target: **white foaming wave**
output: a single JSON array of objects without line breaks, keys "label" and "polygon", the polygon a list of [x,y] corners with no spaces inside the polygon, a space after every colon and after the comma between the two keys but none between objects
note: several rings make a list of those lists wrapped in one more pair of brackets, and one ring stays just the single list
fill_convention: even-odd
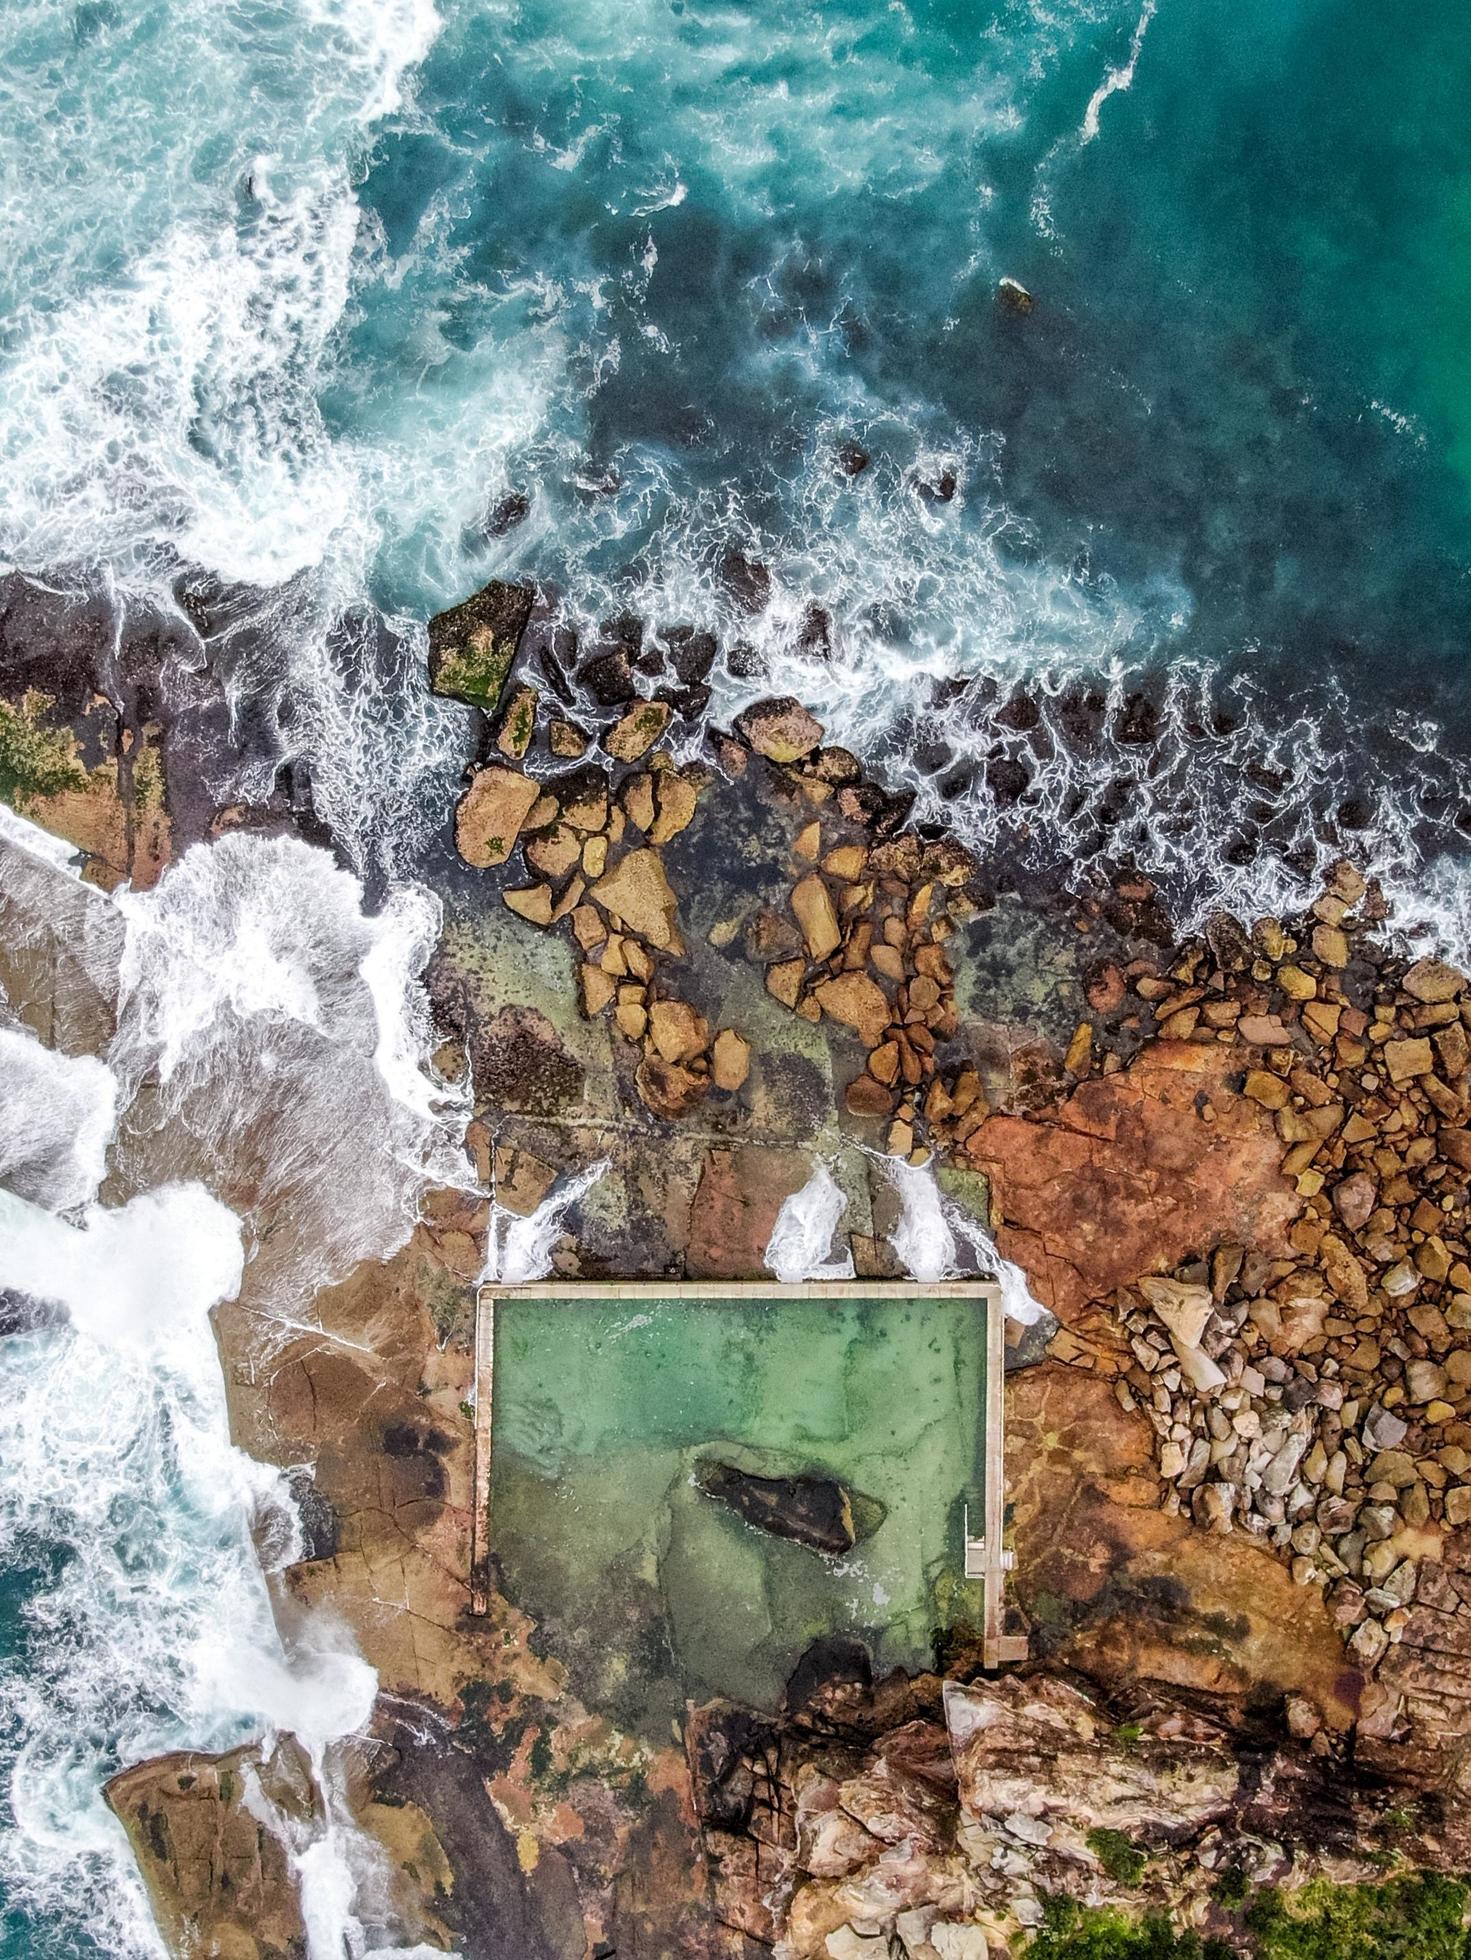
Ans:
[{"label": "white foaming wave", "polygon": [[225,1441],[223,1391],[207,1317],[209,1306],[238,1287],[242,1261],[239,1220],[197,1187],[174,1187],[114,1213],[92,1212],[83,1231],[0,1192],[0,1283],[67,1304],[73,1325],[0,1342],[0,1519],[13,1554],[46,1562],[49,1582],[28,1603],[26,1649],[3,1676],[13,1828],[0,1835],[0,1867],[10,1899],[41,1923],[69,1924],[81,1905],[104,1949],[127,1955],[162,1953],[124,1837],[101,1799],[103,1778],[125,1763],[167,1747],[230,1745],[255,1711],[220,1707],[202,1692],[192,1656],[220,1638],[256,1642],[272,1638],[269,1607],[245,1522],[268,1477]]},{"label": "white foaming wave", "polygon": [[109,1058],[130,1093],[155,1076],[153,1125],[166,1118],[193,1138],[200,1176],[228,1191],[247,1178],[264,1231],[251,1286],[284,1309],[365,1258],[387,1258],[408,1238],[425,1184],[473,1184],[460,1142],[466,1108],[464,1088],[434,1080],[427,1059],[433,1036],[419,977],[439,932],[440,902],[421,888],[399,888],[375,918],[364,913],[361,884],[323,852],[291,838],[263,839],[237,834],[191,850],[150,892],[116,895],[128,927],[120,974],[120,1020]]},{"label": "white foaming wave", "polygon": [[[277,700],[292,682],[296,752],[313,755],[320,813],[362,863],[378,838],[414,833],[414,788],[454,753],[464,718],[436,704],[405,712],[407,660],[387,661],[388,672],[344,672],[329,643],[343,614],[366,609],[371,575],[405,480],[439,473],[385,444],[336,433],[321,413],[356,273],[359,215],[354,186],[368,127],[403,104],[408,73],[430,48],[440,23],[430,0],[299,0],[284,9],[221,11],[186,0],[163,34],[100,18],[104,59],[75,60],[73,8],[25,0],[0,27],[0,49],[19,116],[21,158],[1,179],[28,185],[24,208],[4,203],[13,255],[0,287],[10,325],[0,376],[0,559],[32,571],[63,563],[104,568],[117,593],[168,605],[179,557],[260,591],[258,630],[273,638],[268,674],[245,674],[236,693]],[[54,100],[58,69],[71,77],[65,106]]]},{"label": "white foaming wave", "polygon": [[61,1212],[94,1199],[105,1172],[106,1158],[116,1119],[117,1084],[109,1068],[92,1056],[70,1057],[45,1049],[32,1035],[0,1026],[0,1079],[6,1086],[0,1105],[0,1181],[18,1196]]},{"label": "white foaming wave", "polygon": [[[438,907],[421,891],[398,892],[376,919],[363,914],[361,886],[320,850],[240,835],[186,856],[150,894],[99,895],[41,856],[12,852],[5,862],[7,915],[43,949],[59,896],[123,921],[112,967],[120,1003],[110,1091],[102,1062],[47,1057],[26,1034],[0,1043],[5,1109],[24,1099],[28,1133],[57,1099],[57,1080],[88,1090],[80,1158],[95,1189],[103,1108],[124,1107],[119,1177],[144,1188],[115,1210],[89,1206],[75,1225],[0,1191],[0,1286],[67,1308],[67,1322],[0,1342],[0,1521],[13,1556],[43,1568],[24,1607],[25,1646],[0,1695],[14,1826],[0,1843],[0,1873],[11,1903],[42,1923],[84,1923],[107,1952],[153,1960],[161,1950],[123,1833],[100,1798],[103,1778],[126,1763],[173,1748],[224,1749],[262,1732],[293,1731],[306,1745],[317,1781],[319,1826],[290,1845],[315,1960],[382,1949],[392,1922],[383,1856],[352,1820],[340,1744],[369,1720],[377,1681],[344,1628],[316,1613],[281,1638],[270,1608],[255,1537],[273,1544],[273,1564],[300,1556],[299,1524],[284,1476],[233,1448],[209,1308],[249,1284],[258,1303],[284,1316],[312,1286],[403,1242],[424,1180],[439,1166],[473,1181],[449,1148],[464,1113],[422,1075],[431,1030],[417,976],[437,931]],[[240,1218],[199,1181],[146,1188],[153,1137],[171,1170],[195,1154],[213,1183],[252,1202],[249,1267]],[[81,1168],[65,1166],[60,1185],[84,1196]]]},{"label": "white foaming wave", "polygon": [[508,1212],[496,1202],[492,1204],[485,1265],[480,1276],[481,1283],[498,1282],[504,1285],[521,1285],[541,1280],[553,1271],[553,1252],[567,1211],[594,1187],[609,1168],[609,1160],[603,1158],[569,1179],[558,1180],[535,1210],[524,1217]]},{"label": "white foaming wave", "polygon": [[825,1162],[819,1162],[804,1187],[784,1201],[775,1220],[764,1257],[764,1264],[783,1286],[812,1281],[844,1280],[853,1277],[854,1268],[851,1253],[845,1250],[837,1260],[832,1257],[833,1243],[848,1202]]}]

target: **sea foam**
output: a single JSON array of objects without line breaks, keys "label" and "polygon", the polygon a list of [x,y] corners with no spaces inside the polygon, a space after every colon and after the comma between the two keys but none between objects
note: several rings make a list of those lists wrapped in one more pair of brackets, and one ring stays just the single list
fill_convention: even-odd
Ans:
[{"label": "sea foam", "polygon": [[13,1826],[0,1837],[0,1872],[12,1907],[48,1929],[79,1927],[115,1956],[160,1953],[125,1839],[101,1798],[105,1776],[133,1761],[174,1748],[220,1749],[280,1729],[303,1740],[319,1784],[319,1825],[288,1844],[310,1930],[310,1960],[334,1960],[393,1947],[383,1860],[347,1807],[340,1744],[368,1722],[377,1683],[345,1628],[319,1613],[281,1633],[271,1609],[259,1546],[283,1564],[300,1555],[300,1527],[284,1474],[233,1447],[210,1309],[242,1294],[267,1345],[311,1318],[314,1287],[403,1242],[428,1177],[470,1177],[456,1146],[464,1104],[427,1072],[428,1019],[416,980],[438,922],[433,902],[405,887],[376,918],[363,913],[361,887],[324,854],[292,841],[234,837],[183,859],[150,894],[92,892],[14,825],[0,848],[0,894],[22,955],[9,1012],[59,1025],[51,984],[68,985],[63,949],[78,920],[109,955],[86,973],[87,999],[110,992],[117,1024],[101,1056],[52,1054],[21,1024],[0,1031],[0,1155],[12,1188],[0,1190],[0,1287],[52,1307],[31,1330],[0,1340],[0,1521],[25,1586],[15,1658],[5,1666],[0,1759]]}]

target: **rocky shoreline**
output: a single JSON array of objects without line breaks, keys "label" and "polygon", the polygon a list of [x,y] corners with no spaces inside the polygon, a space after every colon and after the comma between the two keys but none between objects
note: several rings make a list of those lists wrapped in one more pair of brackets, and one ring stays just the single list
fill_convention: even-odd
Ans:
[{"label": "rocky shoreline", "polygon": [[[1149,1908],[1249,1953],[1248,1900],[1317,1880],[1369,1886],[1391,1873],[1465,1870],[1471,1635],[1471,989],[1461,973],[1385,950],[1378,894],[1346,863],[1299,920],[1214,921],[1200,940],[1176,940],[1141,869],[1121,867],[1110,890],[1018,901],[954,837],[912,827],[910,806],[785,697],[706,730],[713,641],[615,620],[581,658],[537,592],[497,585],[430,626],[433,684],[472,710],[442,943],[427,976],[451,1075],[469,1063],[476,1103],[466,1145],[499,1214],[530,1214],[562,1174],[606,1157],[610,1170],[552,1254],[563,1275],[758,1277],[777,1210],[826,1156],[849,1203],[843,1233],[859,1274],[893,1274],[897,1201],[883,1158],[930,1166],[1055,1315],[1044,1354],[1007,1383],[1015,1622],[1034,1660],[988,1680],[961,1631],[940,1646],[933,1675],[877,1678],[861,1650],[816,1651],[778,1709],[690,1706],[678,1737],[656,1749],[586,1702],[548,1638],[495,1587],[486,1620],[469,1614],[471,1322],[493,1207],[465,1192],[430,1193],[411,1243],[318,1296],[321,1327],[352,1333],[353,1349],[302,1337],[258,1367],[248,1315],[217,1313],[235,1441],[269,1462],[310,1465],[311,1554],[277,1586],[280,1615],[330,1605],[380,1673],[380,1711],[353,1784],[357,1813],[385,1849],[404,1935],[474,1954],[596,1955],[956,1960],[1024,1953],[1058,1898],[1134,1916]],[[236,824],[310,824],[285,783],[259,808],[210,804],[221,711],[206,670],[187,681],[187,714],[143,658],[78,652],[76,620],[40,632],[33,595],[12,588],[0,624],[0,794],[86,851],[99,883],[156,878],[171,854]],[[245,1772],[291,1778],[278,1759],[170,1761],[129,1770],[111,1786],[173,1947],[266,1960],[305,1951],[283,1862],[239,1798]]]}]

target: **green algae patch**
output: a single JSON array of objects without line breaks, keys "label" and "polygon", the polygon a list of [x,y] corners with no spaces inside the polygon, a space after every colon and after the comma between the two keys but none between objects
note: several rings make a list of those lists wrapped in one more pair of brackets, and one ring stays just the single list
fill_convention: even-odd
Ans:
[{"label": "green algae patch", "polygon": [[86,787],[87,775],[77,756],[71,731],[44,726],[43,715],[54,705],[48,697],[30,691],[17,703],[0,699],[0,800],[21,812],[39,800]]},{"label": "green algae patch", "polygon": [[1464,1924],[1468,1901],[1468,1887],[1461,1881],[1430,1874],[1408,1874],[1374,1884],[1338,1885],[1321,1878],[1293,1891],[1267,1889],[1257,1895],[1247,1913],[1246,1925],[1258,1960],[1469,1960],[1471,1939]]},{"label": "green algae patch", "polygon": [[[688,1698],[725,1695],[774,1709],[795,1663],[814,1639],[839,1634],[867,1641],[879,1667],[931,1664],[937,1633],[980,1620],[980,1586],[963,1580],[963,1507],[981,1530],[986,1308],[980,1299],[703,1300],[696,1297],[599,1301],[592,1287],[587,1300],[500,1300],[497,1305],[491,1544],[506,1592],[538,1620],[587,1701],[625,1724],[663,1737]],[[869,1500],[859,1541],[839,1555],[761,1527],[700,1489],[701,1466],[713,1458],[764,1480],[828,1479]]]},{"label": "green algae patch", "polygon": [[491,713],[496,710],[534,602],[533,588],[494,581],[455,608],[434,617],[428,627],[430,680],[434,692]]}]

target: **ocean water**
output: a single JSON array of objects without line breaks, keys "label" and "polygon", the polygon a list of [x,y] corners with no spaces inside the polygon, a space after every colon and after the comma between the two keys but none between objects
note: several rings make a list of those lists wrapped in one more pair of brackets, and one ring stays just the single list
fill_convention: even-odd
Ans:
[{"label": "ocean water", "polygon": [[[236,0],[17,0],[0,21],[0,183],[9,249],[0,276],[0,556],[165,590],[182,559],[247,587],[270,632],[235,673],[243,694],[293,697],[282,746],[310,753],[318,801],[353,853],[405,863],[442,816],[465,724],[423,693],[423,619],[497,572],[541,576],[584,623],[631,604],[653,621],[695,617],[765,652],[763,676],[721,676],[721,707],[758,688],[793,687],[972,830],[1046,871],[1134,853],[1186,908],[1286,894],[1342,840],[1385,870],[1408,922],[1436,906],[1464,938],[1452,857],[1471,826],[1465,787],[1471,402],[1465,343],[1471,179],[1461,108],[1471,76],[1471,19],[1442,0],[1385,10],[1324,0],[1010,0],[712,4],[710,0]],[[718,567],[734,545],[771,567],[775,597],[757,622],[734,615]],[[797,628],[813,602],[832,615],[830,660],[800,654]],[[512,491],[532,501],[525,523],[487,538],[484,519]],[[1035,294],[1026,316],[997,303],[1002,276]],[[841,442],[873,459],[856,479],[833,466]]]},{"label": "ocean water", "polygon": [[[1471,13],[1427,0],[729,0],[7,0],[0,33],[0,564],[171,605],[185,575],[226,591],[206,654],[283,754],[308,760],[315,804],[375,897],[321,850],[236,836],[171,871],[157,894],[103,900],[0,812],[0,1281],[67,1304],[67,1318],[0,1344],[0,1955],[157,1953],[100,1782],[130,1754],[257,1733],[314,1701],[328,1835],[300,1852],[315,1902],[314,1960],[381,1947],[371,1879],[332,1805],[332,1749],[364,1711],[363,1664],[341,1645],[279,1645],[249,1537],[265,1506],[289,1550],[290,1508],[273,1478],[229,1449],[207,1309],[242,1285],[269,1341],[308,1313],[313,1285],[406,1232],[422,1180],[458,1177],[455,1101],[430,1079],[419,969],[438,911],[422,886],[471,737],[466,714],[426,693],[424,621],[493,575],[538,577],[582,630],[618,610],[717,630],[716,714],[759,692],[792,692],[966,831],[1001,885],[1138,861],[1184,913],[1285,904],[1345,844],[1385,877],[1399,929],[1469,953],[1471,521]],[[732,549],[770,568],[771,602],[750,617],[721,572]],[[176,1280],[166,1339],[139,1302],[165,1266]],[[59,1005],[27,994],[30,953],[65,982]],[[535,1263],[540,1242],[509,1227],[500,1258]],[[488,521],[512,494],[530,509],[509,531]],[[907,1192],[906,1218],[934,1225],[930,1198]],[[1024,313],[997,295],[1006,278],[1034,296]]]}]

